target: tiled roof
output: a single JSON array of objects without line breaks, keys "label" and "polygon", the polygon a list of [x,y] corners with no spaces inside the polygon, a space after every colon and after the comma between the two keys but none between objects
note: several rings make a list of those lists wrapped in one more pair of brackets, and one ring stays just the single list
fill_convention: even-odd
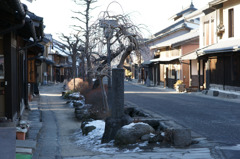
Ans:
[{"label": "tiled roof", "polygon": [[191,32],[185,34],[181,36],[179,36],[175,38],[168,40],[157,45],[151,47],[150,49],[154,49],[161,48],[174,45],[176,46],[178,43],[183,42],[187,40],[199,37],[199,29],[197,29],[190,31]]}]

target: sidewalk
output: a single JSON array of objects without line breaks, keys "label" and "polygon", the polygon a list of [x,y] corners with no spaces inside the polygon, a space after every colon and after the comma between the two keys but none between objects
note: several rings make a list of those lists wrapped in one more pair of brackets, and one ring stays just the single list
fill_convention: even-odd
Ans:
[{"label": "sidewalk", "polygon": [[25,110],[22,117],[22,120],[25,120],[30,121],[30,126],[28,131],[26,134],[26,139],[24,140],[16,140],[16,159],[32,159],[33,154],[37,147],[37,142],[38,136],[40,132],[42,127],[41,116],[41,112],[38,108],[40,96],[35,96],[31,102],[29,102],[30,110]]}]

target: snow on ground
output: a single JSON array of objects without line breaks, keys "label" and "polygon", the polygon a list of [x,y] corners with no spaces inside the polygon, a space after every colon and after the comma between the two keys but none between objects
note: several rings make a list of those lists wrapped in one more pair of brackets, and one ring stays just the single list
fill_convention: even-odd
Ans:
[{"label": "snow on ground", "polygon": [[210,88],[210,90],[217,91],[224,93],[235,94],[236,95],[240,95],[240,92],[238,91],[222,90],[217,88]]},{"label": "snow on ground", "polygon": [[128,125],[123,126],[123,128],[128,129],[130,129],[136,125],[148,125],[148,124],[141,122],[137,122],[139,123],[131,123]]},{"label": "snow on ground", "polygon": [[82,135],[82,131],[80,129],[79,131],[75,133],[76,140],[76,144],[80,146],[83,146],[88,149],[94,151],[106,153],[113,153],[118,149],[113,146],[113,141],[109,143],[105,144],[101,144],[101,139],[103,135],[105,127],[105,122],[101,120],[97,120],[90,122],[85,126],[94,126],[97,128],[90,132],[89,132],[87,136]]},{"label": "snow on ground", "polygon": [[79,98],[80,96],[80,92],[75,92],[69,95],[70,97]]},{"label": "snow on ground", "polygon": [[[96,128],[86,136],[84,135],[82,135],[82,131],[80,130],[75,133],[74,136],[76,140],[75,142],[78,146],[82,146],[92,151],[104,153],[109,154],[122,153],[126,153],[139,152],[144,151],[144,150],[140,148],[148,145],[148,142],[144,142],[137,144],[133,144],[128,146],[129,148],[120,149],[120,148],[114,146],[114,141],[108,142],[110,143],[101,144],[101,140],[105,129],[105,122],[102,120],[96,120],[91,122],[90,122],[85,126],[95,126]],[[134,123],[131,123],[129,127],[134,125]]]}]

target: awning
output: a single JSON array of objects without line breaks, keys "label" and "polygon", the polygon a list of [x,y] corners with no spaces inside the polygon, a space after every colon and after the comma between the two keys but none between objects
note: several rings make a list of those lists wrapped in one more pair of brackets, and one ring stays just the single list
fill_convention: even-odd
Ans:
[{"label": "awning", "polygon": [[51,65],[53,65],[55,62],[54,61],[49,59],[45,59],[45,63]]},{"label": "awning", "polygon": [[175,61],[175,60],[179,60],[180,56],[175,56],[177,57],[165,58],[167,57],[161,58],[160,56],[160,58],[149,60],[152,62],[167,63],[165,64],[170,63],[171,63]]},{"label": "awning", "polygon": [[149,61],[145,61],[141,64],[144,65],[148,65],[152,63],[151,60]]},{"label": "awning", "polygon": [[212,54],[223,53],[236,52],[240,52],[240,39],[228,39],[226,40],[222,40],[215,44],[209,46],[203,49],[201,49],[198,51],[197,52],[198,56],[202,56]]},{"label": "awning", "polygon": [[188,54],[181,56],[180,60],[193,60],[197,59],[198,55],[197,57],[197,54],[196,51],[192,52]]}]

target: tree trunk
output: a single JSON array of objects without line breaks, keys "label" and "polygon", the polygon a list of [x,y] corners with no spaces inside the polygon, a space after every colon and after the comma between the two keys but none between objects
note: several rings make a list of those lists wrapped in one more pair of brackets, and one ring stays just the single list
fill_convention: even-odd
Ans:
[{"label": "tree trunk", "polygon": [[107,100],[107,96],[105,88],[103,82],[103,77],[100,77],[100,84],[103,98],[103,101],[104,109],[102,110],[109,111],[108,103]]},{"label": "tree trunk", "polygon": [[[91,72],[89,71],[87,73],[87,79],[90,87],[91,85],[92,87],[92,81]],[[88,70],[90,70],[92,69],[91,60],[90,62],[90,58],[88,55],[87,60],[87,66]]]},{"label": "tree trunk", "polygon": [[72,58],[73,56],[72,61],[73,73],[74,87],[74,91],[75,89],[75,85],[76,71],[76,56],[74,53],[73,55]]}]

